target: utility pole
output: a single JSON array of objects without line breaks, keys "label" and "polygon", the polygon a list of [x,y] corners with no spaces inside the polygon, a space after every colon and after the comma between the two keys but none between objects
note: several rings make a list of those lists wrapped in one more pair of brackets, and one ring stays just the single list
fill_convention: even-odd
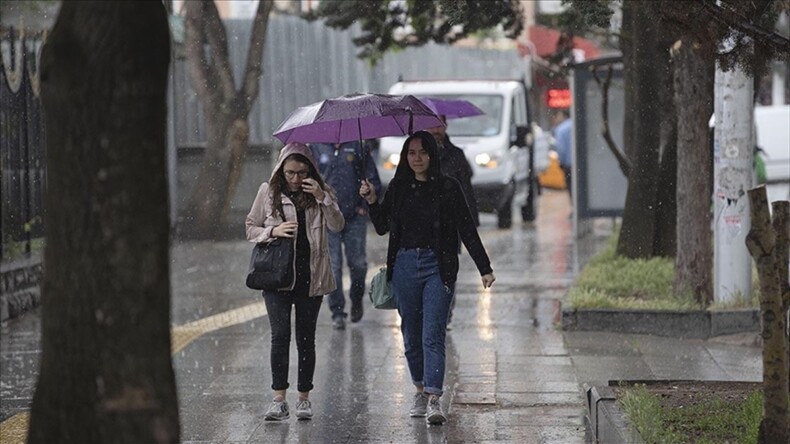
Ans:
[{"label": "utility pole", "polygon": [[751,227],[749,201],[747,192],[753,185],[754,128],[753,121],[753,80],[741,67],[735,66],[725,73],[718,65],[715,75],[715,100],[714,104],[715,126],[713,155],[714,169],[713,199],[714,203],[714,301],[719,302],[732,302],[740,298],[751,299],[751,259],[744,240]]}]

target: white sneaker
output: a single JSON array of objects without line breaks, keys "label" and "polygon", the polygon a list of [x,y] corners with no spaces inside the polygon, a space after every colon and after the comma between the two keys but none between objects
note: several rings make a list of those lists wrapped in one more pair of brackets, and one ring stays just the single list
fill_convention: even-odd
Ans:
[{"label": "white sneaker", "polygon": [[290,415],[288,405],[286,401],[281,401],[273,400],[269,406],[263,418],[267,421],[281,421],[289,419]]},{"label": "white sneaker", "polygon": [[427,410],[426,423],[433,425],[440,425],[444,423],[447,419],[441,408],[440,400],[440,396],[431,395],[428,400],[427,406]]},{"label": "white sneaker", "polygon": [[313,415],[311,407],[311,402],[307,399],[301,399],[301,398],[297,400],[295,408],[296,415],[297,419],[302,420],[311,420]]},{"label": "white sneaker", "polygon": [[426,416],[428,400],[428,395],[422,392],[419,392],[414,395],[413,405],[410,411],[410,417],[424,417]]}]

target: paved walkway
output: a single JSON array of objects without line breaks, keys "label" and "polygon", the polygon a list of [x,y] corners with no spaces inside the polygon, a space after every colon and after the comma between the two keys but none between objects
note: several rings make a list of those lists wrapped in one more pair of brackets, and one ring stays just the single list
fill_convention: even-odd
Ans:
[{"label": "paved walkway", "polygon": [[[583,332],[563,333],[553,326],[559,315],[559,306],[581,263],[602,245],[607,224],[583,242],[573,242],[565,193],[549,192],[543,196],[538,223],[524,227],[517,222],[511,230],[495,230],[495,220],[484,218],[481,232],[498,280],[491,290],[482,290],[479,276],[467,254],[462,255],[452,332],[448,334],[446,394],[443,398],[450,420],[443,426],[426,426],[424,420],[407,417],[412,393],[396,313],[368,308],[362,321],[342,331],[332,330],[329,311],[323,307],[317,333],[317,367],[313,400],[315,419],[306,422],[266,423],[261,419],[271,396],[268,354],[269,328],[260,296],[243,286],[249,248],[246,242],[183,243],[173,246],[173,349],[181,411],[183,443],[257,443],[262,442],[339,443],[353,442],[424,443],[585,443],[583,383],[605,383],[611,379],[760,379],[760,348],[713,341],[689,341],[641,336]],[[38,313],[34,312],[2,325],[2,384],[0,394],[3,444],[21,441],[38,364]],[[371,274],[384,259],[386,239],[370,234],[368,247]],[[288,400],[293,404],[296,392],[290,391]],[[292,362],[297,353],[292,346]]]}]

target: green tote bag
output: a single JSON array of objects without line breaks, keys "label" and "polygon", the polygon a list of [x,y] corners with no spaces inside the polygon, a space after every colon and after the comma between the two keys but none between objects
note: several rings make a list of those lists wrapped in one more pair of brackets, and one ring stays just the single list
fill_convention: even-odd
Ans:
[{"label": "green tote bag", "polygon": [[372,279],[369,290],[369,295],[371,302],[376,309],[397,309],[397,303],[393,296],[391,287],[391,283],[387,281],[387,269],[386,266],[381,268]]}]

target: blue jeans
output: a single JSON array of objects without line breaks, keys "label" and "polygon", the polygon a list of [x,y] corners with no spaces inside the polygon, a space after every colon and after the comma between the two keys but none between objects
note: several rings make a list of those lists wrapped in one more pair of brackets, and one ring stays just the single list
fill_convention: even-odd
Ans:
[{"label": "blue jeans", "polygon": [[364,295],[367,270],[366,254],[367,216],[357,215],[346,220],[344,229],[338,233],[329,231],[328,243],[335,281],[337,285],[337,289],[329,294],[328,301],[333,318],[340,317],[344,318],[348,315],[344,312],[345,304],[345,299],[343,291],[342,270],[343,247],[344,247],[347,264],[350,272],[351,287],[349,293],[352,304],[360,304]]},{"label": "blue jeans", "polygon": [[430,249],[400,249],[397,254],[393,270],[392,283],[393,294],[397,301],[399,313],[402,319],[401,327],[404,343],[405,353],[414,386],[423,387],[426,393],[438,395],[442,394],[445,369],[445,338],[450,304],[453,298],[453,291],[442,283],[439,270],[438,261],[434,252]]}]

